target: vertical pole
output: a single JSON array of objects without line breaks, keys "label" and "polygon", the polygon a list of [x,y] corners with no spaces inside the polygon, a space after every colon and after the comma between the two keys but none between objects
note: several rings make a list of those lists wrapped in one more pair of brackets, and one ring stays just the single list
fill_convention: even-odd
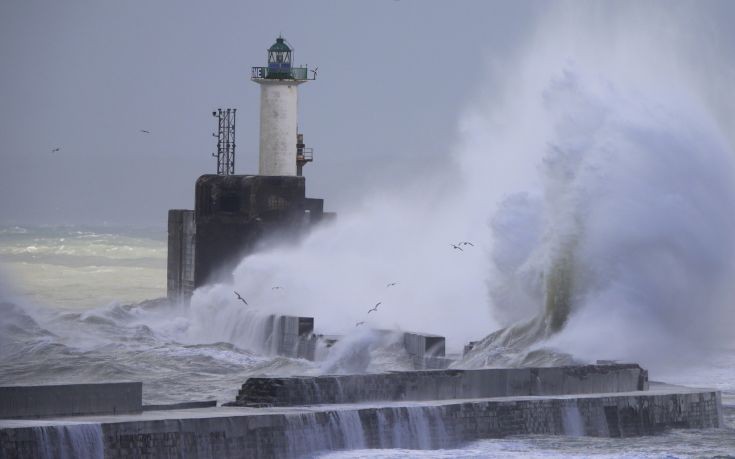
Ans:
[{"label": "vertical pole", "polygon": [[225,139],[223,151],[222,160],[223,175],[229,175],[229,150],[230,140],[229,136],[230,126],[230,109],[226,109],[223,113],[224,129],[224,139]]},{"label": "vertical pole", "polygon": [[236,109],[233,109],[232,114],[232,125],[231,129],[232,139],[232,149],[231,154],[230,173],[233,174],[235,173],[235,146],[236,148],[235,139],[236,113]]}]

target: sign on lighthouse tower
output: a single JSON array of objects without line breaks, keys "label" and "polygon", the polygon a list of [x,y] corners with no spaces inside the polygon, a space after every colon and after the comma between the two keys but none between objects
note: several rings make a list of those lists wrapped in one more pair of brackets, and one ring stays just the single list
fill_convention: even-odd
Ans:
[{"label": "sign on lighthouse tower", "polygon": [[297,154],[298,96],[297,89],[298,85],[315,78],[317,72],[313,71],[310,79],[307,67],[292,67],[293,50],[280,35],[268,50],[268,67],[252,67],[251,80],[261,85],[260,115],[259,175],[276,176],[297,176]]}]

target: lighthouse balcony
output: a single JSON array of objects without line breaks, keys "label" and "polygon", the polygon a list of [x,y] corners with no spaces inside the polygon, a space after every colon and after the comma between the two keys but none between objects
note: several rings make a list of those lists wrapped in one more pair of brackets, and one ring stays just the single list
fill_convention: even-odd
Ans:
[{"label": "lighthouse balcony", "polygon": [[304,162],[309,162],[313,161],[313,148],[310,147],[300,148],[297,147],[297,161]]},{"label": "lighthouse balcony", "polygon": [[282,79],[306,81],[306,80],[315,80],[315,74],[313,70],[310,75],[307,67],[276,68],[262,67],[252,67],[251,76],[251,80],[265,80]]}]

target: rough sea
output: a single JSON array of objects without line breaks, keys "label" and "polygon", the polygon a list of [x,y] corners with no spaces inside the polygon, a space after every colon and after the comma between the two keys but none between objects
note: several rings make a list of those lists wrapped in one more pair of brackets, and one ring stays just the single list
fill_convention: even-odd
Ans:
[{"label": "rough sea", "polygon": [[[317,374],[322,371],[319,363],[273,356],[228,332],[219,339],[196,339],[202,335],[188,333],[193,315],[182,306],[170,305],[161,299],[165,294],[165,231],[159,230],[59,227],[7,227],[0,229],[0,267],[4,287],[0,295],[0,385],[127,381],[143,381],[144,403],[169,403],[194,400],[230,401],[247,376]],[[705,457],[735,455],[735,351],[725,351],[702,360],[701,366],[683,368],[663,374],[651,373],[651,379],[702,387],[715,387],[723,391],[726,428],[711,430],[673,430],[657,436],[619,439],[533,436],[478,441],[442,450],[361,450],[321,453],[315,452],[315,457],[344,458],[407,458],[542,457]],[[375,348],[370,371],[405,368],[400,353],[392,356],[390,348]]]}]

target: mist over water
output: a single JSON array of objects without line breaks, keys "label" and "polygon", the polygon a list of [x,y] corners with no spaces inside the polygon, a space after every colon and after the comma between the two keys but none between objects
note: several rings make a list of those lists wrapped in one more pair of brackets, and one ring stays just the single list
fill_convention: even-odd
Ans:
[{"label": "mist over water", "polygon": [[[680,8],[664,14],[629,5],[605,16],[596,8],[561,8],[551,13],[516,61],[489,65],[496,91],[483,92],[461,123],[461,141],[448,160],[448,169],[439,176],[414,177],[402,188],[378,191],[360,208],[340,216],[336,224],[316,230],[300,244],[250,256],[236,269],[234,285],[217,285],[198,291],[191,310],[224,311],[237,305],[231,290],[243,292],[256,310],[315,317],[318,332],[349,333],[362,319],[371,327],[422,331],[446,335],[453,350],[502,326],[511,326],[503,337],[489,340],[464,365],[519,364],[524,360],[506,357],[546,349],[551,364],[561,351],[581,360],[605,358],[641,361],[644,365],[659,366],[732,345],[733,251],[735,243],[735,175],[731,135],[725,128],[731,95],[715,101],[710,93],[722,74],[732,71],[721,62],[706,59],[691,41],[678,39],[675,32],[697,20],[696,12]],[[460,253],[449,245],[464,240],[475,243]],[[383,303],[377,313],[365,314],[378,300]],[[506,359],[495,360],[499,346]],[[708,46],[706,34],[698,45]]]},{"label": "mist over water", "polygon": [[[697,20],[697,12],[679,8],[653,16],[644,8],[628,8],[602,18],[564,10],[541,29],[540,36],[554,39],[533,41],[533,54],[521,57],[517,81],[505,88],[518,102],[513,109],[500,108],[511,120],[495,121],[507,128],[476,136],[475,146],[497,134],[504,148],[514,153],[527,152],[514,160],[530,166],[521,175],[532,178],[506,194],[490,221],[494,239],[492,254],[494,272],[489,281],[494,316],[507,325],[522,321],[483,343],[487,355],[474,354],[465,364],[492,364],[492,349],[510,345],[527,352],[543,348],[567,352],[580,359],[612,358],[638,361],[655,369],[702,358],[708,352],[732,352],[733,334],[725,324],[732,323],[733,230],[735,201],[732,132],[724,128],[732,115],[732,95],[713,103],[711,91],[721,76],[733,72],[723,61],[704,59],[701,50],[714,45],[706,34],[696,43],[675,36],[675,32]],[[470,124],[474,130],[484,117],[476,114]],[[533,142],[523,138],[522,132],[532,133]]]}]

